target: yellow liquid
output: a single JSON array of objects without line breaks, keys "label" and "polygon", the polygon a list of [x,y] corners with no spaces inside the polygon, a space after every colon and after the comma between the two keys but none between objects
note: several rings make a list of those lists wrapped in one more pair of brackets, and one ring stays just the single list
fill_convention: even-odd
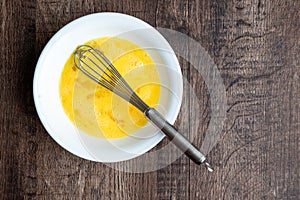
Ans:
[{"label": "yellow liquid", "polygon": [[[133,133],[146,124],[147,120],[143,113],[127,102],[103,87],[97,84],[88,78],[75,67],[72,53],[65,64],[60,78],[59,91],[62,105],[65,112],[68,117],[79,129],[92,136],[110,139],[115,139],[127,136]],[[116,37],[103,37],[91,40],[85,43],[98,49],[104,53],[142,100],[146,102],[149,106],[155,107],[158,103],[160,94],[159,75],[153,61],[146,51],[130,41]]]}]

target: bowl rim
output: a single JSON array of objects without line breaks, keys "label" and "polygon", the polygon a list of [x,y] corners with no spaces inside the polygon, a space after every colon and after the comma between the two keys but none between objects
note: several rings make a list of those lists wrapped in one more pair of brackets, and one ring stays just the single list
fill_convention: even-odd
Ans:
[{"label": "bowl rim", "polygon": [[[142,20],[132,16],[126,14],[114,12],[102,12],[96,13],[86,15],[78,18],[68,23],[56,32],[47,43],[43,49],[41,53],[37,62],[34,74],[33,83],[33,94],[34,102],[36,109],[37,113],[42,124],[52,139],[62,147],[69,152],[79,157],[89,160],[101,162],[117,162],[132,159],[138,156],[143,154],[151,149],[157,145],[166,135],[161,134],[159,138],[154,142],[142,151],[141,151],[139,155],[134,155],[130,158],[126,158],[122,160],[114,160],[106,161],[96,160],[91,157],[89,157],[89,153],[85,154],[79,153],[74,149],[70,150],[69,146],[63,141],[52,133],[51,134],[52,130],[50,126],[47,121],[47,118],[43,114],[39,104],[38,97],[38,78],[39,74],[42,69],[42,64],[44,60],[46,55],[51,51],[51,48],[58,39],[65,34],[68,33],[69,29],[78,24],[90,19],[94,17],[113,16],[117,16],[128,18],[129,20],[133,20],[143,24],[146,28],[150,28],[152,29],[165,40],[166,44],[170,50],[175,55],[175,54],[172,48],[165,38],[153,27],[146,22]],[[180,87],[180,92],[178,95],[178,99],[179,101],[174,112],[173,118],[167,120],[172,124],[174,123],[179,113],[182,102],[183,88],[182,74],[179,63],[176,57],[175,57],[177,65],[176,67],[179,67],[176,72],[180,73],[180,78],[179,82],[181,82]]]}]

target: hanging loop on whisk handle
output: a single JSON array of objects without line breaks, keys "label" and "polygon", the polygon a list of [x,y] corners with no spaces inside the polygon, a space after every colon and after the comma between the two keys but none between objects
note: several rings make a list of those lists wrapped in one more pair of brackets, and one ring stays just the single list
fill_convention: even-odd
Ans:
[{"label": "hanging loop on whisk handle", "polygon": [[171,142],[177,146],[181,151],[197,164],[204,164],[207,168],[209,171],[213,171],[212,167],[206,162],[206,158],[205,155],[200,152],[194,145],[190,143],[188,139],[177,131],[171,124],[167,122],[163,116],[157,111],[153,108],[149,108],[144,113],[147,118],[155,125],[169,138]]}]

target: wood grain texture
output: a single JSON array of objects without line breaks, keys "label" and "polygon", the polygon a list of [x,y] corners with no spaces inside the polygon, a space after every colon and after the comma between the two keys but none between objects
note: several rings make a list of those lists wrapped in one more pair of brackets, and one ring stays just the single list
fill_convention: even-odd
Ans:
[{"label": "wood grain texture", "polygon": [[[300,96],[300,58],[300,35],[300,2],[284,0],[192,0],[182,1],[178,0],[130,1],[93,0],[89,1],[53,0],[0,0],[1,11],[0,64],[1,83],[0,110],[0,199],[231,199],[300,199],[300,165],[300,110],[299,106]],[[154,172],[138,174],[116,171],[103,164],[80,159],[61,148],[47,133],[41,124],[35,110],[32,94],[32,82],[35,65],[40,53],[47,42],[57,31],[67,23],[86,14],[105,11],[122,12],[139,18],[154,26],[168,28],[182,32],[199,42],[207,51],[218,67],[225,85],[228,102],[227,117],[221,139],[207,156],[217,169],[211,175],[203,168],[195,165],[183,156],[169,166]],[[186,60],[179,58],[184,78],[193,86],[192,91],[185,83],[182,109],[176,124],[182,124],[179,129],[184,133],[200,132],[193,142],[200,147],[210,120],[210,97],[203,79]],[[194,90],[200,101],[200,111],[191,110],[196,102],[191,94]],[[194,116],[199,116],[200,125],[196,131]],[[168,140],[163,140],[154,150],[167,144]],[[170,159],[165,154],[158,159]]]}]

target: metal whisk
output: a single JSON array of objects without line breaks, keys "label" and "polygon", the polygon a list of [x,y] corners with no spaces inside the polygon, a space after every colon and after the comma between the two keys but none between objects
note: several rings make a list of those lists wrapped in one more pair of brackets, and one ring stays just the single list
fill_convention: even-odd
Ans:
[{"label": "metal whisk", "polygon": [[165,134],[170,140],[173,143],[193,161],[198,164],[204,164],[211,173],[213,169],[210,164],[206,162],[206,158],[201,152],[182,135],[169,123],[168,123],[160,113],[153,108],[149,107],[133,90],[105,55],[100,51],[90,46],[86,45],[81,45],[76,48],[74,55],[74,62],[77,68],[92,80],[116,94],[130,103],[142,112],[143,112],[145,116]]}]

